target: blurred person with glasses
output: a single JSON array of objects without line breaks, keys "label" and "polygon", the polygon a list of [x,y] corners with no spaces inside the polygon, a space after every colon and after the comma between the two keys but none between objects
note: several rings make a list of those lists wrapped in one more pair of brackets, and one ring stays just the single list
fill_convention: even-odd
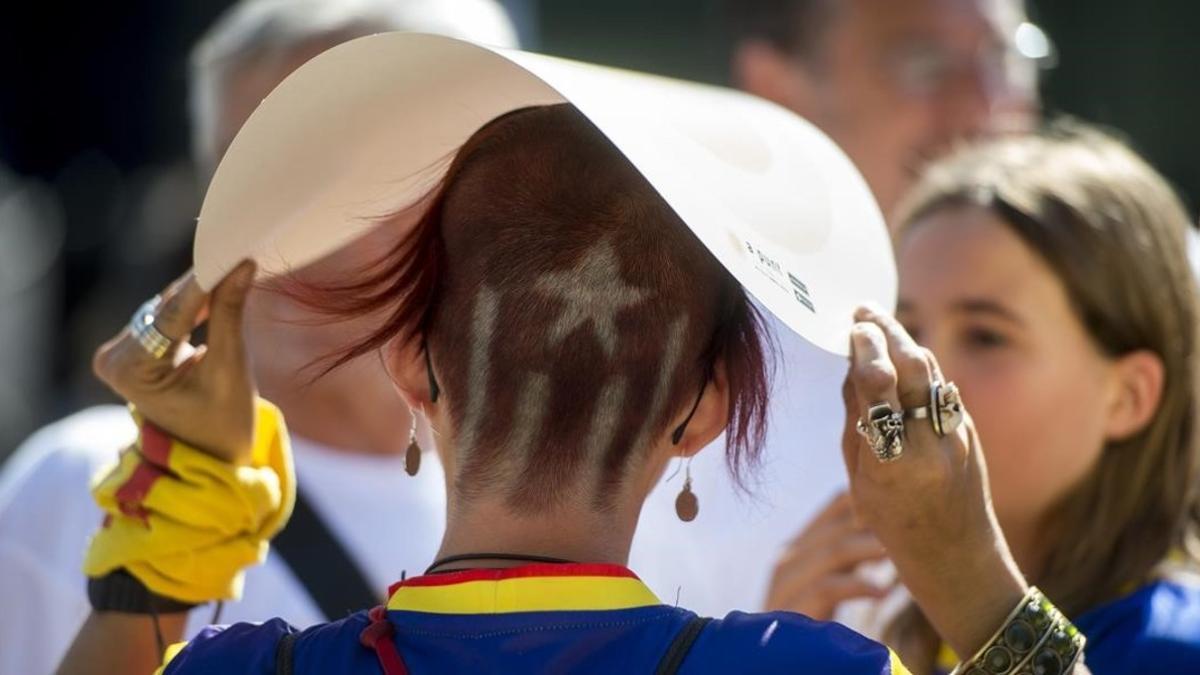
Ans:
[{"label": "blurred person with glasses", "polygon": [[[895,225],[889,217],[924,166],[963,140],[1028,131],[1037,125],[1040,112],[1037,90],[1039,70],[1051,66],[1057,55],[1045,32],[1027,20],[1023,0],[731,0],[724,5],[726,24],[732,39],[730,70],[734,85],[789,108],[817,126],[841,146],[865,177],[891,228]],[[802,359],[811,365],[803,372],[788,372],[787,364],[809,349],[781,326],[775,328],[783,343],[783,389],[806,414],[803,419],[780,419],[774,429],[778,439],[766,448],[771,461],[796,466],[798,479],[770,491],[770,499],[788,505],[793,521],[771,518],[768,560],[782,558],[787,569],[796,536],[807,522],[853,523],[850,501],[841,491],[845,483],[844,468],[823,450],[838,445],[842,411],[830,402],[829,392],[838,390],[845,371],[844,362],[829,355],[806,353]],[[888,587],[847,574],[831,586],[815,584],[802,592],[822,598],[821,614],[829,614],[847,598],[882,598]],[[864,535],[839,548],[839,569],[853,569],[884,555],[874,538]],[[780,598],[779,571],[765,570],[755,598],[770,608],[789,604]]]},{"label": "blurred person with glasses", "polygon": [[1054,47],[1042,30],[1026,19],[1022,0],[740,0],[728,3],[728,22],[734,38],[731,71],[736,86],[790,108],[829,134],[847,153],[867,179],[886,216],[890,213],[922,167],[958,141],[1006,131],[1027,131],[1037,124],[1039,110],[1037,91],[1038,70],[1054,64]]}]

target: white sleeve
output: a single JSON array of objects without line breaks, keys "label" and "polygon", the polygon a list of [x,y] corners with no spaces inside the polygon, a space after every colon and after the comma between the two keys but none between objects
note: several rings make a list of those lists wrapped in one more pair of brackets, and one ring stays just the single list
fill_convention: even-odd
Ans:
[{"label": "white sleeve", "polygon": [[90,610],[83,590],[85,581],[81,573],[70,583],[46,572],[30,551],[0,540],[0,593],[3,609],[0,613],[0,675],[49,675],[53,672]]},{"label": "white sleeve", "polygon": [[88,612],[85,579],[81,569],[88,539],[103,516],[89,495],[90,476],[133,440],[136,431],[124,407],[108,406],[86,410],[36,432],[13,456],[0,475],[0,675],[40,675],[52,673]]}]

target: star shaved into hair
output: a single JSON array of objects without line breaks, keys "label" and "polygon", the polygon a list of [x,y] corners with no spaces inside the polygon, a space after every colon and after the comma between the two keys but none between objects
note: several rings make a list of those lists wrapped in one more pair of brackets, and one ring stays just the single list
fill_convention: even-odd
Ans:
[{"label": "star shaved into hair", "polygon": [[554,297],[564,303],[562,311],[551,327],[549,333],[550,345],[557,346],[567,336],[585,324],[590,324],[601,346],[610,359],[614,356],[618,338],[615,318],[619,312],[644,300],[650,294],[646,290],[626,284],[622,279],[618,257],[610,241],[604,240],[597,244],[583,256],[576,266],[568,270],[546,273],[536,281],[534,288],[540,293]]}]

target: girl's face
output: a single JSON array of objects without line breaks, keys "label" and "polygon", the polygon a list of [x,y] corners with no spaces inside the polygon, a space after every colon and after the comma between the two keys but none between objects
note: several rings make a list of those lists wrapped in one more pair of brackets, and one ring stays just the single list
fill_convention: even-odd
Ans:
[{"label": "girl's face", "polygon": [[975,420],[987,461],[993,501],[1003,528],[1032,526],[1086,475],[1098,461],[1105,442],[1114,387],[1113,363],[1098,350],[1070,306],[1065,288],[1045,262],[993,213],[980,207],[943,208],[914,223],[897,244],[900,284],[899,318],[919,343],[934,351],[946,378],[959,384],[966,407]]}]

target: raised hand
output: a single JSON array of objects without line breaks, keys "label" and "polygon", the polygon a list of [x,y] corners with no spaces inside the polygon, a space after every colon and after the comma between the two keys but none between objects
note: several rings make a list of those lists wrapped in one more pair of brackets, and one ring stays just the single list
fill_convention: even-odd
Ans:
[{"label": "raised hand", "polygon": [[845,389],[847,420],[843,435],[843,450],[850,481],[850,491],[858,514],[883,543],[902,580],[941,636],[960,654],[972,654],[987,641],[1028,589],[1012,558],[995,517],[988,494],[986,468],[974,424],[966,413],[958,427],[939,437],[930,419],[905,418],[899,458],[881,462],[874,447],[855,429],[857,420],[867,420],[871,408],[884,403],[897,412],[930,405],[931,385],[943,379],[934,356],[916,344],[895,319],[881,311],[859,310],[852,334],[852,362]]},{"label": "raised hand", "polygon": [[[203,292],[190,272],[169,286],[161,295],[161,302],[153,313],[150,347],[163,336],[170,341],[162,355],[155,355],[129,326],[99,348],[93,360],[94,373],[117,394],[134,405],[145,418],[174,437],[225,460],[237,463],[248,459],[253,439],[255,386],[249,367],[243,331],[243,315],[246,297],[252,285],[256,266],[248,260],[233,270],[210,293]],[[194,348],[188,341],[194,329],[208,319],[208,345]]]},{"label": "raised hand", "polygon": [[855,516],[852,500],[847,492],[835,496],[786,548],[774,569],[765,607],[768,611],[783,610],[797,612],[818,620],[831,620],[841,602],[859,598],[881,598],[889,592],[891,586],[874,583],[857,572],[859,564],[886,558],[886,551],[881,543]]}]

